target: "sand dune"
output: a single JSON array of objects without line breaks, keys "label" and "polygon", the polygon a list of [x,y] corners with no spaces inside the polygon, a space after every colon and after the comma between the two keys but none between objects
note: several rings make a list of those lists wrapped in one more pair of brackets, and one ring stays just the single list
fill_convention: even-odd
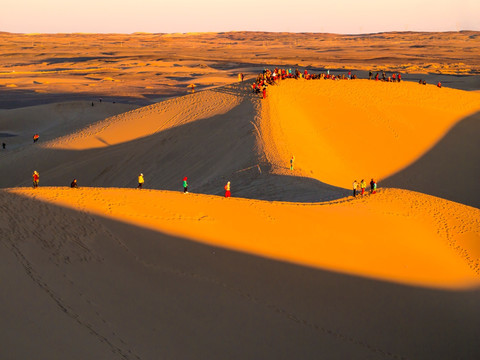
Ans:
[{"label": "sand dune", "polygon": [[[334,358],[376,359],[397,358],[474,359],[478,357],[480,265],[480,211],[474,199],[464,195],[475,190],[474,181],[466,183],[466,189],[452,188],[445,197],[441,183],[432,182],[428,194],[383,187],[377,194],[355,199],[349,195],[352,179],[375,177],[396,187],[415,177],[428,177],[433,163],[454,158],[442,149],[457,149],[473,161],[479,156],[463,143],[465,130],[458,135],[459,126],[476,121],[480,105],[480,94],[408,83],[393,84],[370,81],[287,81],[270,88],[267,101],[249,93],[249,84],[239,83],[191,94],[113,116],[107,114],[102,118],[83,115],[64,126],[61,120],[52,126],[42,119],[60,106],[52,104],[29,110],[32,121],[22,124],[2,118],[2,133],[23,134],[43,125],[46,140],[35,144],[19,141],[16,149],[3,153],[0,162],[4,176],[0,177],[0,195],[0,265],[7,276],[0,305],[7,312],[0,332],[8,345],[0,347],[1,358],[61,357],[66,358],[143,359],[166,358]],[[446,177],[453,170],[468,178],[477,171],[467,162],[444,166]],[[71,105],[72,114],[94,112],[101,106]],[[30,185],[33,169],[40,171],[40,188],[19,188]],[[221,198],[226,180],[232,181],[233,199]],[[146,189],[135,190],[138,172],[145,173]],[[181,194],[181,179],[188,175],[191,194]],[[292,152],[296,157],[296,171],[286,169]],[[79,180],[80,189],[65,188],[75,176]]]},{"label": "sand dune", "polygon": [[[184,193],[95,188],[85,188],[78,190],[55,188],[42,188],[40,192],[33,189],[9,190],[16,194],[69,207],[78,211],[85,211],[170,234],[180,236],[213,245],[319,268],[410,284],[446,288],[460,288],[480,285],[479,248],[459,245],[455,239],[465,237],[480,239],[480,210],[408,191],[388,190],[367,199],[347,200],[332,203],[303,205],[282,203],[277,204],[252,200],[230,199]],[[463,222],[460,229],[450,235],[451,230],[459,226],[459,221]]]},{"label": "sand dune", "polygon": [[[280,173],[288,172],[288,159],[294,154],[296,158],[297,172],[305,176],[313,177],[329,184],[349,188],[354,179],[360,180],[374,178],[380,181],[406,167],[421,157],[429,150],[455,125],[467,117],[480,110],[480,95],[463,91],[432,86],[424,86],[413,83],[387,83],[363,80],[353,81],[302,81],[288,80],[270,89],[266,116],[270,119],[265,130],[268,139],[267,154]],[[455,160],[448,158],[447,162]],[[471,156],[476,156],[474,151]]]},{"label": "sand dune", "polygon": [[[38,188],[0,191],[2,230],[1,265],[13,277],[3,284],[2,309],[8,309],[2,323],[2,337],[9,341],[0,350],[1,357],[18,358],[37,356],[124,358],[192,357],[267,358],[317,358],[326,354],[332,358],[378,359],[393,358],[475,358],[479,353],[476,338],[479,328],[478,261],[465,240],[478,238],[478,210],[443,200],[405,191],[389,190],[361,200],[322,205],[285,204],[151,190]],[[25,337],[33,338],[26,345],[18,340]],[[292,262],[314,266],[291,266]],[[28,316],[29,325],[20,320]],[[226,251],[224,247],[242,251]]]}]

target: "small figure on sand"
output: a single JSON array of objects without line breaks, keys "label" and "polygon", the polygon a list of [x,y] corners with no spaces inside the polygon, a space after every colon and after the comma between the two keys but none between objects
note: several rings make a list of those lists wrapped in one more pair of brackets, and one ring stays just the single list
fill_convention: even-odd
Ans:
[{"label": "small figure on sand", "polygon": [[438,88],[441,88],[442,86],[441,82],[439,81],[437,85]]},{"label": "small figure on sand", "polygon": [[374,179],[373,189],[372,194],[376,194],[377,184],[377,183]]},{"label": "small figure on sand", "polygon": [[375,194],[376,192],[376,185],[377,185],[375,180],[372,178],[370,182],[370,188],[371,194]]},{"label": "small figure on sand", "polygon": [[230,182],[229,180],[225,186],[224,185],[225,193],[225,197],[227,198],[231,197],[231,191]]},{"label": "small figure on sand", "polygon": [[73,179],[73,181],[72,181],[70,186],[72,187],[70,188],[78,188],[77,181],[77,179]]},{"label": "small figure on sand", "polygon": [[2,144],[2,148],[5,149],[6,149],[6,144],[4,141]]},{"label": "small figure on sand", "polygon": [[188,188],[187,177],[184,177],[183,179],[183,183],[184,193],[187,194],[188,192]]},{"label": "small figure on sand", "polygon": [[32,176],[33,178],[33,188],[37,188],[39,183],[39,173],[36,171],[34,171]]},{"label": "small figure on sand", "polygon": [[357,180],[354,180],[353,185],[353,196],[356,197],[358,186]]},{"label": "small figure on sand", "polygon": [[364,179],[362,179],[360,183],[361,191],[361,195],[363,196],[365,192],[365,190],[367,185]]},{"label": "small figure on sand", "polygon": [[372,79],[373,74],[372,71],[369,71],[369,80],[373,80]]},{"label": "small figure on sand", "polygon": [[138,187],[136,188],[141,189],[143,188],[144,181],[144,178],[143,173],[140,173],[138,177]]},{"label": "small figure on sand", "polygon": [[36,143],[39,139],[39,134],[37,133],[33,135],[33,143]]},{"label": "small figure on sand", "polygon": [[294,165],[295,157],[293,154],[290,160],[290,170],[293,171],[294,169]]},{"label": "small figure on sand", "polygon": [[265,99],[267,95],[266,92],[266,85],[264,85],[262,89],[262,93],[263,99]]}]

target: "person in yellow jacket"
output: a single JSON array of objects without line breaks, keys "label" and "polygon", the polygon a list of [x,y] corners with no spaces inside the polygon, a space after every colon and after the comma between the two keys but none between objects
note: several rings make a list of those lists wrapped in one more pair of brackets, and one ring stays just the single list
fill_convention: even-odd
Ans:
[{"label": "person in yellow jacket", "polygon": [[141,174],[138,177],[138,187],[139,189],[143,188],[144,180],[143,173],[139,173]]},{"label": "person in yellow jacket", "polygon": [[230,185],[230,181],[228,181],[224,188],[225,190],[225,197],[227,198],[231,196]]},{"label": "person in yellow jacket", "polygon": [[365,192],[365,190],[367,185],[364,179],[362,179],[360,183],[361,191],[361,195],[363,196]]}]

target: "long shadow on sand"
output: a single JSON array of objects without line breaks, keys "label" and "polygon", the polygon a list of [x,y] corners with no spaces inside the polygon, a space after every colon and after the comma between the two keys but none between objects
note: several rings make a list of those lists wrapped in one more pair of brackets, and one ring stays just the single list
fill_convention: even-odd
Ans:
[{"label": "long shadow on sand", "polygon": [[417,161],[406,168],[382,181],[381,186],[404,188],[440,197],[475,207],[480,208],[480,194],[479,190],[480,168],[480,111],[458,122],[431,150],[420,157]]},{"label": "long shadow on sand", "polygon": [[[182,190],[182,180],[186,175],[189,179],[189,191],[199,193],[221,195],[226,181],[232,181],[232,196],[267,200],[311,202],[333,200],[349,195],[347,190],[325,184],[314,179],[290,176],[274,175],[270,173],[270,166],[258,149],[256,126],[249,120],[254,118],[254,105],[248,101],[243,105],[236,107],[226,114],[219,115],[185,124],[142,138],[101,148],[77,151],[43,148],[32,143],[23,149],[1,156],[0,163],[3,171],[10,176],[0,178],[0,187],[29,186],[32,170],[40,171],[41,185],[64,186],[69,184],[76,177],[80,186],[119,187],[137,187],[136,177],[141,172],[145,174],[146,187],[152,189]],[[101,142],[106,143],[99,134]]]},{"label": "long shadow on sand", "polygon": [[480,290],[446,291],[402,285],[300,266],[210,246],[98,216],[94,216],[2,191],[0,195],[1,228],[0,265],[2,269],[2,316],[0,357],[6,359],[18,358],[185,359],[440,359],[478,359],[480,355],[478,340],[480,333]]},{"label": "long shadow on sand", "polygon": [[[121,96],[112,96],[108,94],[98,93],[38,93],[33,90],[2,88],[0,86],[0,109],[12,109],[30,106],[72,101],[86,100],[89,101],[96,101],[100,98],[107,102],[112,102],[142,105],[141,106],[149,105],[153,102],[147,98]],[[161,95],[155,95],[158,97]]]}]

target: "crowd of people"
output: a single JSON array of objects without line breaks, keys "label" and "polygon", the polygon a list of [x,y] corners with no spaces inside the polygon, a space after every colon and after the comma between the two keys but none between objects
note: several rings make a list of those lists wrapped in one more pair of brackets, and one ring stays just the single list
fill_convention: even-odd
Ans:
[{"label": "crowd of people", "polygon": [[[360,191],[361,196],[364,196],[367,186],[367,182],[363,179],[362,179],[359,184],[356,179],[355,181],[354,179],[353,186],[353,197],[357,196],[358,191]],[[370,193],[375,195],[377,187],[377,182],[372,178],[370,182]]]},{"label": "crowd of people", "polygon": [[[306,68],[302,73],[299,69],[292,70],[290,67],[289,69],[276,67],[273,71],[269,69],[264,69],[263,72],[258,75],[251,85],[252,93],[257,94],[261,94],[262,98],[265,99],[267,95],[267,87],[271,85],[277,85],[282,80],[286,79],[325,80],[354,80],[358,78],[356,74],[349,70],[346,74],[331,74],[328,68],[326,72],[314,73],[310,73]],[[372,80],[390,82],[402,82],[402,74],[398,72],[392,72],[390,76],[389,74],[382,70],[381,77],[378,71],[373,77],[373,72],[369,70],[369,79]],[[243,74],[241,74],[241,81],[243,81]]]}]

